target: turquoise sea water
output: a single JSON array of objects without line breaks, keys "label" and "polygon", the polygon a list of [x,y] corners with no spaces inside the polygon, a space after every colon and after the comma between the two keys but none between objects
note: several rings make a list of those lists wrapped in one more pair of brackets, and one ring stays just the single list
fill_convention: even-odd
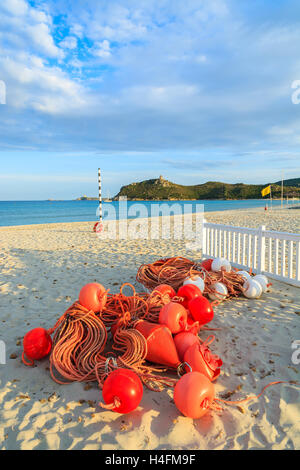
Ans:
[{"label": "turquoise sea water", "polygon": [[[95,221],[99,218],[97,215],[98,201],[0,201],[0,226],[30,225],[35,224],[68,222]],[[120,206],[118,202],[103,203],[103,211],[104,219],[122,219],[126,217],[131,218],[139,216],[147,217],[153,215],[159,215],[155,212],[163,205],[171,207],[175,214],[191,212],[199,211],[199,205],[203,204],[206,212],[259,207],[263,207],[270,201],[261,200],[236,200],[232,201],[214,200],[192,201],[129,201],[126,203],[122,202]],[[273,201],[273,206],[280,205],[280,201]]]}]

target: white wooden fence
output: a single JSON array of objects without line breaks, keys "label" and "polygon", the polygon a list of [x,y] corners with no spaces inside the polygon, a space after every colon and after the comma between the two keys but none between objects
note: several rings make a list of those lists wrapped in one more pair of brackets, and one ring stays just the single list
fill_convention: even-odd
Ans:
[{"label": "white wooden fence", "polygon": [[284,232],[268,231],[265,226],[261,226],[257,229],[210,223],[205,221],[203,232],[203,257],[225,257],[236,267],[249,270],[251,268],[254,273],[262,273],[272,278],[300,287],[300,234]]}]

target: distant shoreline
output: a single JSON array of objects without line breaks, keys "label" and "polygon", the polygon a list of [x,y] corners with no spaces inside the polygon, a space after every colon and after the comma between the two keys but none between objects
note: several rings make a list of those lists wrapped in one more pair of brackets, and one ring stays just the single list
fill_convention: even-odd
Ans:
[{"label": "distant shoreline", "polygon": [[[181,199],[177,198],[163,199],[154,199],[132,198],[127,198],[127,201],[136,201],[155,202],[164,201],[162,202],[177,201],[232,201],[240,201],[255,200],[259,200],[267,202],[270,202],[270,199],[266,198],[225,198],[227,199],[221,198],[199,199]],[[89,198],[78,198],[73,201],[99,201],[99,198],[87,197]],[[118,199],[107,199],[103,198],[101,202],[118,202]],[[282,199],[277,197],[276,198],[272,198],[273,201],[279,201]],[[293,201],[293,197],[288,200]],[[286,197],[282,200],[286,201]],[[296,201],[299,198],[295,198]],[[54,201],[56,200],[52,200],[50,201]]]}]

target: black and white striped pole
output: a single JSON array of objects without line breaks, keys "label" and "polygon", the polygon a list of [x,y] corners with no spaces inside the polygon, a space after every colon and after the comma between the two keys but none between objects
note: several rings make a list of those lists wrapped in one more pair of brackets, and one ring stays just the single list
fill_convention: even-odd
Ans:
[{"label": "black and white striped pole", "polygon": [[98,169],[98,179],[99,197],[99,218],[101,224],[102,222],[102,198],[101,181],[101,171],[99,167]]},{"label": "black and white striped pole", "polygon": [[101,180],[101,171],[99,167],[98,170],[98,176],[99,202],[99,222],[96,222],[93,228],[93,231],[97,234],[103,231],[103,225],[102,223],[103,219],[102,208],[102,199]]}]

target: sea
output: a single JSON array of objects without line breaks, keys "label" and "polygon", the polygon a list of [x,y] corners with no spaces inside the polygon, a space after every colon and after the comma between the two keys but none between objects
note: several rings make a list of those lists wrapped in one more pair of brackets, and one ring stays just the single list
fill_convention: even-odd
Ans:
[{"label": "sea", "polygon": [[[99,202],[95,200],[90,200],[76,201],[78,200],[50,201],[0,201],[0,226],[13,226],[52,223],[63,223],[74,222],[95,221],[99,220]],[[249,200],[214,200],[184,201],[121,201],[103,202],[103,219],[119,219],[141,217],[148,217],[158,215],[176,214],[198,212],[204,209],[204,212],[219,211],[238,209],[245,209],[259,207],[263,208],[270,205],[270,200],[254,199]],[[280,206],[281,200],[272,200],[273,207]]]}]

